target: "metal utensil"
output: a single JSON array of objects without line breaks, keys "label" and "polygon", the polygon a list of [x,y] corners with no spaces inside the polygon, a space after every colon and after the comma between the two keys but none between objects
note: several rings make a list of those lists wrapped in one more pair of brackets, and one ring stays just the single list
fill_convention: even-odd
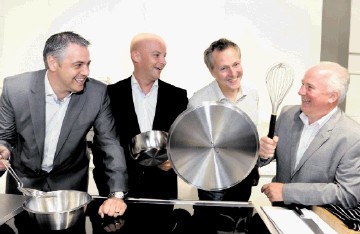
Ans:
[{"label": "metal utensil", "polygon": [[299,207],[295,206],[295,210],[294,211],[305,224],[316,234],[324,234],[324,233],[318,225],[314,220],[310,218],[306,218],[303,213]]},{"label": "metal utensil", "polygon": [[132,138],[131,143],[129,147],[131,156],[140,164],[144,166],[155,166],[164,163],[168,158],[166,148],[168,133],[163,131],[155,130],[144,132],[137,135]]},{"label": "metal utensil", "polygon": [[[189,205],[208,206],[212,206],[233,207],[248,207],[253,208],[254,206],[252,202],[250,201],[246,202],[230,201],[216,201],[198,200],[194,200],[172,199],[161,199],[145,198],[141,198],[125,197],[124,200],[127,203],[151,204],[163,204],[184,205]],[[108,197],[105,197],[97,195],[92,195],[92,198],[97,199],[108,199]]]},{"label": "metal utensil", "polygon": [[49,197],[53,196],[52,193],[53,192],[46,192],[30,188],[25,188],[23,187],[23,183],[11,166],[7,165],[7,164],[6,160],[2,160],[3,164],[12,177],[14,178],[18,185],[18,190],[24,194],[22,195],[29,196],[37,197],[40,196],[45,196]]},{"label": "metal utensil", "polygon": [[289,90],[293,82],[294,77],[293,73],[293,69],[287,64],[283,63],[279,63],[274,65],[267,71],[266,76],[266,83],[268,91],[272,105],[272,111],[268,135],[269,138],[273,138],[274,134],[277,115],[277,111],[285,96]]},{"label": "metal utensil", "polygon": [[93,198],[86,192],[73,190],[59,190],[57,191],[52,191],[52,196],[36,196],[31,198],[24,202],[23,207],[29,214],[30,217],[38,224],[41,229],[46,230],[61,230],[69,228],[75,225],[80,219],[85,218],[85,213],[87,206]]},{"label": "metal utensil", "polygon": [[228,188],[242,181],[251,171],[254,167],[258,158],[258,133],[255,125],[247,114],[234,106],[230,104],[226,104],[218,102],[207,102],[197,107],[187,109],[177,117],[170,129],[167,146],[167,151],[172,167],[179,177],[187,183],[203,190],[213,191]]}]

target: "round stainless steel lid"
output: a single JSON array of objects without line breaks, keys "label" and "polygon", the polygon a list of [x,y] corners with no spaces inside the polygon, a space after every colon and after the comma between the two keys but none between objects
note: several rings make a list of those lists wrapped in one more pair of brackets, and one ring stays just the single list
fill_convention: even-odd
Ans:
[{"label": "round stainless steel lid", "polygon": [[167,150],[168,156],[174,170],[181,179],[190,184],[200,189],[211,191],[221,190],[235,185],[243,180],[251,172],[257,161],[258,157],[259,139],[257,129],[255,125],[246,113],[233,105],[217,102],[206,102],[199,106],[188,109],[181,113],[174,122],[169,131],[167,146]]}]

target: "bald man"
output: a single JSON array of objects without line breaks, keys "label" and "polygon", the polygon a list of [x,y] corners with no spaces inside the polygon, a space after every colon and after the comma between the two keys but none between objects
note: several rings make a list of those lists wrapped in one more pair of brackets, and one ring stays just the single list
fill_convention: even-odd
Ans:
[{"label": "bald man", "polygon": [[[187,91],[160,80],[161,71],[166,67],[166,54],[167,56],[166,44],[160,36],[152,33],[142,33],[137,35],[132,39],[130,47],[130,54],[134,69],[133,74],[129,77],[114,84],[108,86],[108,90],[111,101],[112,111],[115,118],[117,132],[120,136],[120,142],[124,149],[128,167],[129,181],[129,196],[162,199],[173,199],[177,198],[177,177],[171,166],[169,160],[158,166],[143,166],[137,163],[131,156],[129,150],[129,145],[133,137],[140,133],[152,130],[159,130],[168,132],[173,122],[180,113],[186,109],[188,102]],[[107,188],[99,188],[101,194],[108,194]],[[94,170],[94,176],[97,180],[98,174],[103,174],[98,170]]]}]

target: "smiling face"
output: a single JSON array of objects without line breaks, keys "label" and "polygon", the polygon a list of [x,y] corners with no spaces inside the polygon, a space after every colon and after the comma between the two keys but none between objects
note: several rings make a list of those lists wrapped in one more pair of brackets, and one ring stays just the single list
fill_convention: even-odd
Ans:
[{"label": "smiling face", "polygon": [[154,36],[146,36],[140,39],[132,49],[131,54],[134,64],[135,68],[134,73],[136,78],[146,82],[153,82],[159,79],[162,71],[166,65],[166,45],[162,39]]},{"label": "smiling face", "polygon": [[213,57],[213,68],[211,71],[212,76],[215,78],[218,83],[220,88],[224,94],[231,92],[238,91],[240,87],[240,82],[242,78],[243,74],[243,70],[242,68],[240,55],[236,49],[232,47],[226,49],[221,51],[215,49],[212,55]]},{"label": "smiling face", "polygon": [[307,71],[304,76],[301,86],[298,93],[301,97],[302,104],[301,105],[301,110],[306,114],[309,119],[310,124],[318,120],[330,112],[337,104],[339,93],[331,89],[329,85],[330,76],[333,74],[329,71],[315,66]]},{"label": "smiling face", "polygon": [[49,66],[48,75],[50,83],[55,93],[60,100],[72,92],[79,92],[83,90],[87,78],[89,74],[89,66],[91,62],[89,52],[87,47],[72,43],[69,43],[64,52],[61,58],[57,59],[52,56],[48,56],[48,62]]}]

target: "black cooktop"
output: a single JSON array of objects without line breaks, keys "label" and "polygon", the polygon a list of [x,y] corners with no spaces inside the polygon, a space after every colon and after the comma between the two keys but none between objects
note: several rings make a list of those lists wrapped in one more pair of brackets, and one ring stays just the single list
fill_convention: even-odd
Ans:
[{"label": "black cooktop", "polygon": [[108,217],[102,218],[97,214],[99,206],[103,203],[103,199],[93,199],[87,207],[86,214],[76,225],[68,229],[55,231],[47,230],[43,230],[37,223],[30,219],[26,211],[22,211],[12,218],[8,220],[0,226],[0,234],[18,234],[35,233],[39,234],[50,233],[74,233],[78,234],[101,233],[121,233],[125,234],[152,233],[160,234],[163,233],[185,234],[194,233],[204,233],[208,234],[215,233],[268,233],[268,231],[261,232],[252,230],[255,226],[259,226],[254,207],[228,207],[185,204],[180,206],[172,204],[157,204],[135,203],[128,203],[128,207],[124,215],[118,218]]}]

